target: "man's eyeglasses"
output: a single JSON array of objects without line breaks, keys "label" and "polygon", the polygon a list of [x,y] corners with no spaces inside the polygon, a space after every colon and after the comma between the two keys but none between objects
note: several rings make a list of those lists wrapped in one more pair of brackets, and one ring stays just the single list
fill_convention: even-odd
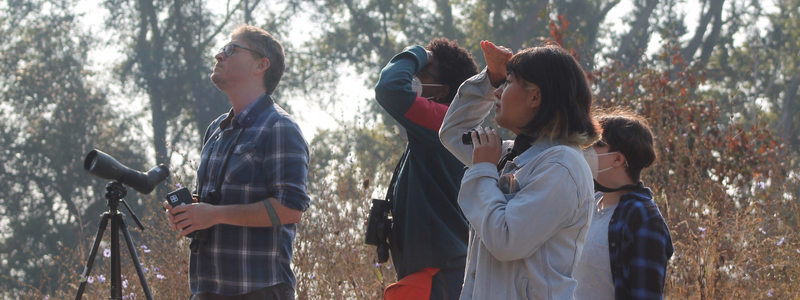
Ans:
[{"label": "man's eyeglasses", "polygon": [[222,51],[226,57],[228,57],[232,56],[235,52],[235,48],[239,48],[250,51],[259,55],[263,57],[267,56],[258,51],[241,46],[237,44],[232,44],[232,43],[226,45],[220,49],[221,53]]}]

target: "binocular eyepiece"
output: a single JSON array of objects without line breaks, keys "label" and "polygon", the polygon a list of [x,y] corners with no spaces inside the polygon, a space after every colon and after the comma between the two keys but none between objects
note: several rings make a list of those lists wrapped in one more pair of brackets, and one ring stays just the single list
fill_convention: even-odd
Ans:
[{"label": "binocular eyepiece", "polygon": [[152,168],[146,173],[141,172],[127,167],[109,155],[101,151],[94,149],[87,154],[84,163],[84,168],[90,174],[100,178],[111,180],[115,180],[130,187],[143,194],[149,194],[158,184],[166,179],[170,173],[168,167],[162,164]]}]

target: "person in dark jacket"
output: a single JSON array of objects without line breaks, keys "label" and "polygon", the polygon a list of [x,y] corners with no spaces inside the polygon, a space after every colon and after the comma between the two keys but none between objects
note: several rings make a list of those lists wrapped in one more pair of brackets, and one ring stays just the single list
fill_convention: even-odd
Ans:
[{"label": "person in dark jacket", "polygon": [[654,193],[639,180],[642,170],[652,165],[657,157],[652,133],[645,119],[628,111],[619,109],[598,118],[603,129],[602,138],[593,148],[597,155],[591,160],[596,160],[597,167],[595,185],[597,205],[578,266],[575,271],[575,277],[578,281],[575,299],[663,299],[663,294],[667,264],[674,251],[669,230],[658,208],[652,199]]},{"label": "person in dark jacket", "polygon": [[389,239],[392,263],[400,280],[414,273],[423,274],[433,273],[430,299],[458,299],[463,280],[468,238],[468,227],[467,222],[457,203],[457,197],[465,166],[449,152],[439,141],[438,132],[446,112],[461,83],[479,71],[470,53],[453,41],[441,37],[431,41],[427,47],[411,46],[394,56],[381,72],[380,78],[375,88],[376,100],[407,132],[408,144],[400,164],[400,172],[396,179],[392,212],[394,223]]}]

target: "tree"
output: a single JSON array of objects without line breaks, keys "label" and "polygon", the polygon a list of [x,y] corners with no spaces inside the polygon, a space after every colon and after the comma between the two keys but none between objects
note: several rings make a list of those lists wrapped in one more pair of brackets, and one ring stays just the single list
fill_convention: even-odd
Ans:
[{"label": "tree", "polygon": [[[792,152],[797,148],[800,128],[797,121],[800,116],[798,89],[798,58],[793,54],[800,50],[800,46],[797,42],[800,30],[796,20],[799,1],[777,1],[775,12],[766,13],[758,2],[754,2],[749,5],[730,5],[728,11],[730,16],[724,20],[715,47],[709,55],[707,77],[711,88],[707,92],[728,100],[719,122],[727,123],[735,119],[750,125],[766,120],[787,145],[786,150]],[[766,20],[767,28],[746,26],[750,23],[756,23],[760,20]],[[736,35],[745,36],[737,40]]]},{"label": "tree", "polygon": [[227,98],[213,86],[205,75],[209,74],[213,63],[212,49],[220,33],[227,28],[238,6],[228,7],[228,11],[220,16],[212,14],[203,0],[171,0],[165,1],[143,0],[137,2],[110,0],[104,3],[110,14],[105,25],[116,33],[116,38],[121,42],[132,46],[124,50],[126,56],[119,69],[120,80],[124,83],[130,78],[140,92],[144,92],[148,98],[153,130],[152,143],[155,149],[155,163],[169,164],[172,156],[168,146],[190,141],[194,147],[210,122],[230,107]]},{"label": "tree", "polygon": [[[4,297],[9,297],[25,285],[40,287],[44,292],[60,289],[56,280],[64,270],[58,270],[53,259],[63,247],[86,249],[85,239],[93,234],[86,225],[95,223],[95,217],[103,210],[102,191],[104,180],[92,177],[83,170],[83,157],[93,148],[99,148],[115,156],[132,167],[141,168],[142,160],[128,126],[110,108],[104,91],[85,79],[92,74],[84,67],[88,60],[86,49],[94,46],[94,41],[85,33],[80,31],[74,15],[70,12],[73,2],[28,1],[11,4],[8,9],[0,13],[0,20],[14,20],[8,23],[0,22],[0,48],[3,54],[0,58],[0,69],[6,74],[0,82],[0,106],[4,117],[0,123],[2,131],[0,178],[0,222],[3,226],[0,242],[0,273],[5,274],[0,280]],[[48,12],[42,10],[43,5],[49,7]]]},{"label": "tree", "polygon": [[[722,13],[725,0],[707,0],[702,2],[703,6],[703,10],[693,37],[681,52],[684,59],[688,61],[693,61],[696,53],[698,49],[702,48],[699,60],[701,64],[707,63],[720,35],[723,23]],[[709,24],[713,24],[711,30],[707,36],[706,34]]]}]

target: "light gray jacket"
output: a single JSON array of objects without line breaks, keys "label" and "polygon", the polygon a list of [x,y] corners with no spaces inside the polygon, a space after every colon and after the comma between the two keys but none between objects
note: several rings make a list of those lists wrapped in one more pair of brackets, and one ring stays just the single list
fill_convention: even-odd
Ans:
[{"label": "light gray jacket", "polygon": [[[593,207],[593,183],[590,169],[578,145],[564,145],[563,141],[543,137],[507,165],[499,176],[495,164],[487,163],[472,164],[472,145],[462,145],[461,134],[480,125],[494,105],[493,88],[490,84],[485,70],[462,84],[455,99],[449,108],[439,133],[442,143],[469,168],[464,175],[458,201],[470,225],[470,232],[465,279],[460,299],[573,299],[576,282],[571,275],[579,259],[588,228]],[[503,141],[504,152],[511,148],[513,141]]]}]

